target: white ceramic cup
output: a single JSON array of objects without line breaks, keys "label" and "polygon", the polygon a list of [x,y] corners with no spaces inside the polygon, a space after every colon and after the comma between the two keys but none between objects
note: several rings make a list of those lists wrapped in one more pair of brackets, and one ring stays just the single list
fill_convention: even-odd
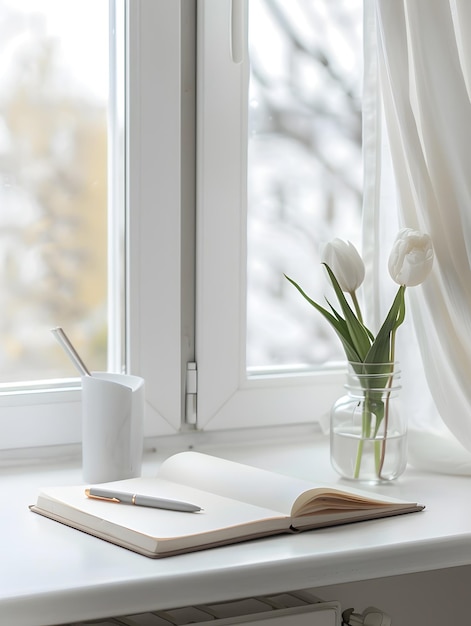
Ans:
[{"label": "white ceramic cup", "polygon": [[91,376],[82,376],[82,468],[84,481],[90,483],[99,483],[137,477],[141,474],[143,447],[143,428],[145,404],[145,379],[130,375],[99,372],[93,372]]}]

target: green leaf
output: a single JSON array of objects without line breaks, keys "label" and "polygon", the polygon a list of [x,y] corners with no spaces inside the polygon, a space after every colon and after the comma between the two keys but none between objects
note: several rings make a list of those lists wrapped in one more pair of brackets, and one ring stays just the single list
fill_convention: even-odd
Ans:
[{"label": "green leaf", "polygon": [[396,329],[404,321],[405,313],[405,300],[404,296],[405,290],[405,286],[400,286],[392,305],[365,359],[365,362],[378,363],[387,363],[390,359],[390,347],[391,332]]},{"label": "green leaf", "polygon": [[361,360],[350,335],[346,321],[333,309],[335,314],[333,314],[310,298],[297,283],[285,274],[284,275],[287,279],[316,310],[320,312],[331,325],[337,334],[342,344],[347,356],[347,359],[355,362]]},{"label": "green leaf", "polygon": [[346,323],[345,321],[332,305],[326,297],[326,301],[335,317],[340,321],[345,324],[345,329],[346,327]]},{"label": "green leaf", "polygon": [[[346,321],[341,316],[335,309],[327,299],[326,300],[328,304],[339,323],[342,330],[342,336],[340,338],[348,359],[348,360],[356,363],[360,361],[360,358],[354,347],[353,343],[351,339]],[[347,342],[343,341],[342,337],[346,338],[347,338]]]},{"label": "green leaf", "polygon": [[402,287],[402,300],[399,309],[395,325],[394,326],[393,330],[395,330],[404,322],[406,310],[405,303],[405,291],[406,287],[404,284]]},{"label": "green leaf", "polygon": [[342,290],[334,274],[327,264],[324,263],[329,276],[342,309],[351,339],[353,345],[362,362],[364,361],[366,355],[370,349],[371,345],[370,335],[368,333],[364,325],[360,322],[348,303]]}]

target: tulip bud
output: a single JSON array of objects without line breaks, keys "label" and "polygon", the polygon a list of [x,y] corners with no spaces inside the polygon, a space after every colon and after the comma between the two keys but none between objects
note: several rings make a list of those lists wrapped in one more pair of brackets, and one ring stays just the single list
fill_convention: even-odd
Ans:
[{"label": "tulip bud", "polygon": [[388,267],[391,276],[395,282],[406,287],[415,286],[423,282],[431,270],[433,263],[434,253],[431,239],[429,235],[420,231],[414,230],[406,227],[399,232],[394,243],[389,259]]},{"label": "tulip bud", "polygon": [[325,246],[322,257],[322,261],[331,269],[341,287],[342,291],[353,294],[363,282],[365,275],[365,268],[362,260],[354,245],[350,242],[345,242],[337,237]]}]

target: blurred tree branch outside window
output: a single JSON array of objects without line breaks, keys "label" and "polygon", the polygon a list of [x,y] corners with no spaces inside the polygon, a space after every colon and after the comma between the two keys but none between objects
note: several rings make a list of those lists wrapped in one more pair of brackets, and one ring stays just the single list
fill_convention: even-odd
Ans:
[{"label": "blurred tree branch outside window", "polygon": [[75,372],[51,337],[50,328],[59,324],[67,329],[92,369],[106,369],[107,343],[107,149],[108,23],[107,0],[66,2],[46,0],[0,0],[0,373],[0,383],[75,376]]},{"label": "blurred tree branch outside window", "polygon": [[248,369],[297,364],[319,364],[341,358],[341,348],[325,323],[302,301],[283,277],[283,272],[296,277],[316,300],[324,299],[327,285],[320,263],[319,253],[326,242],[335,237],[349,239],[359,246],[362,194],[361,100],[362,80],[362,1],[357,0],[249,0],[249,46],[251,70],[249,92],[247,361]]}]

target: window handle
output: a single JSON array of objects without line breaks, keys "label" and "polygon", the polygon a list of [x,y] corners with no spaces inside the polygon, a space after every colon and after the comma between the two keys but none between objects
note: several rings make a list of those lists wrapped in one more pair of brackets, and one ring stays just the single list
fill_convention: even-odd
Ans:
[{"label": "window handle", "polygon": [[346,626],[391,626],[391,620],[390,616],[374,607],[369,607],[364,610],[362,614],[355,613],[353,608],[345,610],[342,614],[342,623]]},{"label": "window handle", "polygon": [[246,0],[231,0],[231,14],[230,18],[231,22],[230,30],[231,44],[231,56],[233,63],[238,64],[242,63],[244,59],[245,39],[245,31],[246,23],[245,16]]}]

